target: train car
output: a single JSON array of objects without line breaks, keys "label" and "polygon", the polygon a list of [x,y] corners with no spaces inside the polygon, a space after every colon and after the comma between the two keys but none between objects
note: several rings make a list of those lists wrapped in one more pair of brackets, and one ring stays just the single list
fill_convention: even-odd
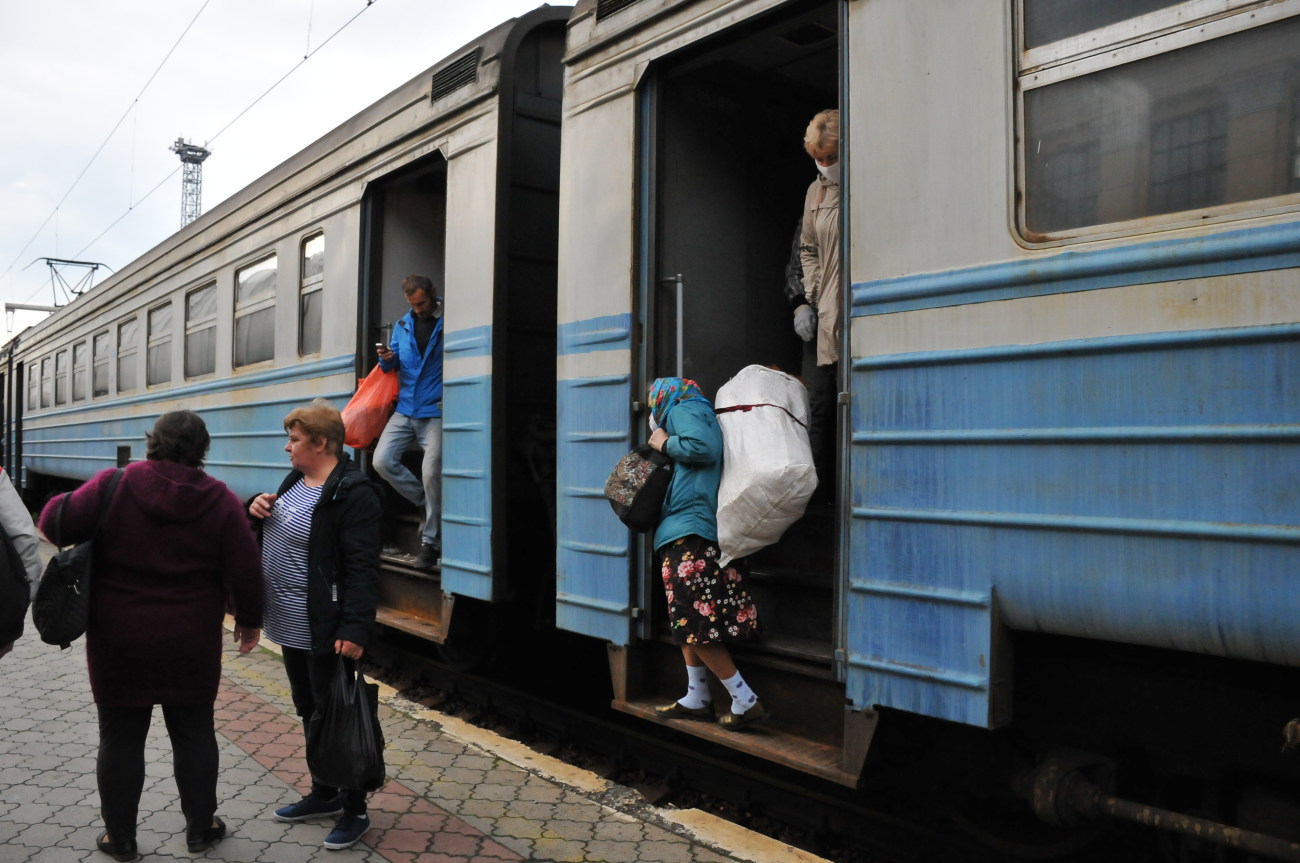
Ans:
[{"label": "train car", "polygon": [[[791,234],[816,169],[801,147],[805,125],[820,108],[841,109],[843,320],[839,388],[837,505],[807,516],[750,563],[766,639],[736,651],[738,664],[776,716],[738,735],[703,722],[672,722],[677,729],[843,785],[866,784],[908,727],[936,759],[935,798],[984,755],[1017,753],[978,775],[1035,800],[1047,821],[1083,819],[1066,777],[1294,839],[1300,795],[1278,733],[1296,709],[1300,598],[1287,585],[1300,562],[1300,290],[1300,3],[1046,0],[810,2],[767,0],[580,0],[570,22],[565,75],[559,268],[557,623],[608,642],[615,707],[649,721],[684,685],[646,542],[611,517],[599,491],[608,467],[646,435],[644,395],[655,376],[685,373],[711,393],[750,362],[798,370],[800,349],[781,290]],[[1025,766],[1018,785],[991,777]]]},{"label": "train car", "polygon": [[549,590],[535,565],[511,568],[505,537],[549,545],[552,486],[555,243],[562,55],[568,7],[542,7],[494,29],[405,84],[9,343],[5,353],[6,465],[34,503],[107,467],[143,457],[144,434],[162,412],[186,407],[202,413],[213,436],[207,469],[243,496],[275,488],[287,470],[281,420],[290,409],[321,396],[342,406],[375,361],[374,346],[408,308],[399,286],[407,273],[428,273],[445,296],[443,561],[432,574],[413,568],[420,517],[390,493],[380,620],[439,643],[447,641],[455,598],[486,602]]}]

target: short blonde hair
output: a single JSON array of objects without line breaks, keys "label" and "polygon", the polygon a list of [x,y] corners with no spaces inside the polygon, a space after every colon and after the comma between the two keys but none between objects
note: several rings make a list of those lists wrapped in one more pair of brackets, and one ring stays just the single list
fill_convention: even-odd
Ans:
[{"label": "short blonde hair", "polygon": [[325,442],[329,453],[336,456],[341,456],[344,439],[344,425],[339,410],[327,400],[317,398],[308,406],[294,409],[284,419],[283,425],[286,432],[292,430],[295,425],[315,444]]},{"label": "short blonde hair", "polygon": [[807,153],[815,159],[838,155],[839,141],[839,113],[837,109],[827,109],[816,114],[807,128],[804,138],[804,146]]}]

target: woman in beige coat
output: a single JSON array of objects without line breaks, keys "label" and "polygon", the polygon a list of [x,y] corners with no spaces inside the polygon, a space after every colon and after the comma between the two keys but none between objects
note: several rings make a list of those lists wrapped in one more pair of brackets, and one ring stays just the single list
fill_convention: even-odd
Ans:
[{"label": "woman in beige coat", "polygon": [[834,463],[835,409],[841,336],[840,217],[839,112],[833,109],[819,112],[810,123],[804,136],[804,148],[815,162],[819,175],[810,185],[806,195],[800,242],[800,249],[806,304],[795,310],[795,329],[806,342],[816,337],[816,370],[807,380],[810,402],[809,440],[819,480],[813,503],[828,503],[832,500]]}]

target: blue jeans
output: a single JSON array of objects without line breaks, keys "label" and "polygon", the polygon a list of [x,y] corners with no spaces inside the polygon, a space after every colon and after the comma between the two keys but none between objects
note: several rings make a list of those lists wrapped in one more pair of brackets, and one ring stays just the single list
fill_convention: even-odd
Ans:
[{"label": "blue jeans", "polygon": [[[428,544],[436,544],[438,540],[441,509],[441,417],[414,419],[400,413],[394,413],[386,425],[377,444],[373,459],[376,471],[400,494],[414,504],[425,508],[425,519],[422,529],[422,542]],[[402,463],[402,455],[410,448],[423,449],[422,478],[417,478]]]}]

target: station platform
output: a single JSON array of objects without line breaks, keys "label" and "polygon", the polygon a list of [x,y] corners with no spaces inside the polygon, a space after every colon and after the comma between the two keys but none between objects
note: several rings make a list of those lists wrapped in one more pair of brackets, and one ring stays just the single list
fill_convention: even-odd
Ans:
[{"label": "station platform", "polygon": [[[332,852],[321,845],[334,819],[285,824],[271,820],[273,808],[297,800],[308,787],[301,724],[294,714],[282,663],[272,644],[242,656],[228,638],[215,714],[221,761],[218,813],[228,825],[228,837],[200,856],[188,853],[161,712],[156,710],[146,749],[147,769],[137,837],[143,861],[190,860],[200,858],[257,863],[332,861],[336,863],[461,863],[465,861],[608,861],[614,863],[727,863],[817,863],[820,858],[697,811],[654,808],[633,791],[406,700],[381,684],[380,718],[386,742],[387,784],[369,798],[370,830],[353,848]],[[65,651],[41,643],[29,621],[26,634],[0,664],[0,863],[104,863],[111,860],[94,846],[102,830],[95,776],[97,725],[86,674],[82,641]]]}]

